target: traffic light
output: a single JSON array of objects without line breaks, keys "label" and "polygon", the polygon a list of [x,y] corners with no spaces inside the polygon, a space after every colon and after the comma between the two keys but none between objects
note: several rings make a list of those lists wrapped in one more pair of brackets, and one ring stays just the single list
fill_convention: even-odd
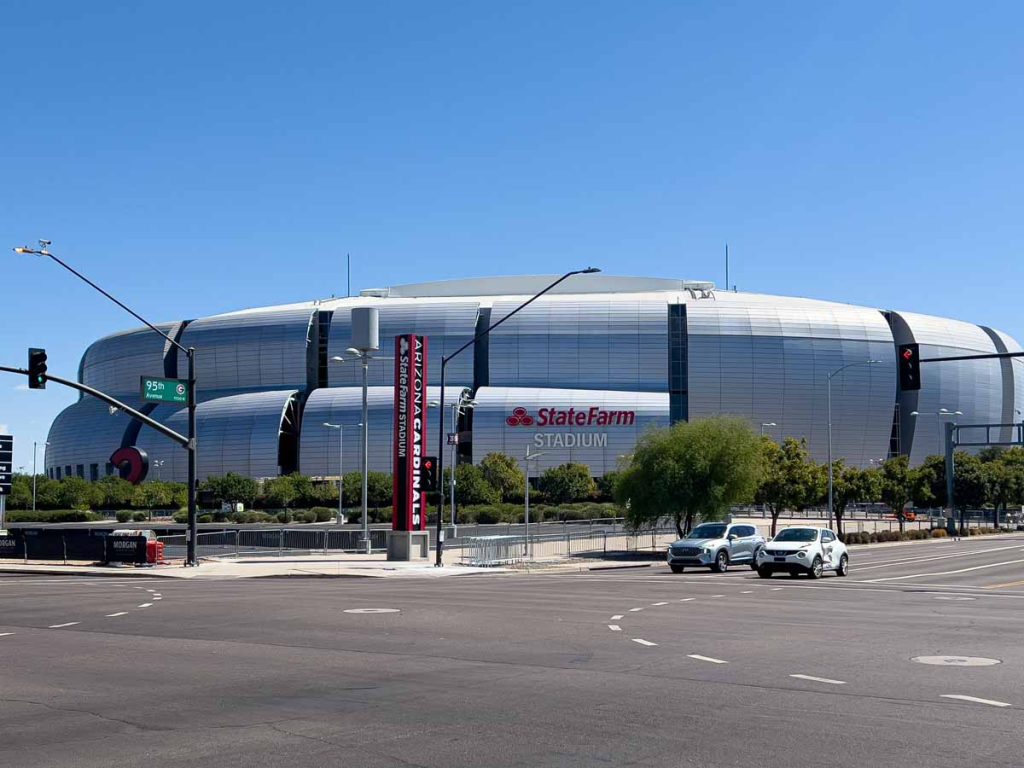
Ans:
[{"label": "traffic light", "polygon": [[432,493],[438,491],[437,464],[437,458],[432,456],[423,457],[422,467],[421,486],[422,491],[426,493]]},{"label": "traffic light", "polygon": [[900,345],[898,354],[899,376],[900,391],[909,391],[920,390],[921,386],[919,349],[919,345],[915,343]]},{"label": "traffic light", "polygon": [[46,389],[47,355],[45,349],[33,348],[28,349],[29,389]]}]

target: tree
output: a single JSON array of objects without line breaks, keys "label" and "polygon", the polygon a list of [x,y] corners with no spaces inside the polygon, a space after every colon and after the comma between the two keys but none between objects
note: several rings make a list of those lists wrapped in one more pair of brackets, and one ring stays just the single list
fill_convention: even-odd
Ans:
[{"label": "tree", "polygon": [[[485,480],[499,493],[501,501],[509,501],[522,498],[525,492],[525,475],[514,458],[502,453],[488,453],[482,460],[479,465]],[[458,474],[455,478],[458,482]]]},{"label": "tree", "polygon": [[821,493],[821,472],[812,461],[808,452],[805,440],[786,437],[781,446],[765,436],[760,442],[763,470],[755,496],[756,501],[767,506],[771,515],[771,537],[776,535],[778,518],[785,509],[801,510],[820,499]]},{"label": "tree", "polygon": [[733,417],[715,417],[691,423],[681,422],[667,428],[649,431],[642,436],[627,466],[622,470],[615,487],[615,500],[626,509],[627,521],[634,529],[653,524],[670,514],[680,537],[691,529],[696,519],[711,520],[720,519],[732,504],[748,501],[753,497],[761,473],[762,455],[759,440],[744,420]]},{"label": "tree", "polygon": [[868,502],[876,500],[880,495],[880,477],[877,470],[859,468],[845,465],[841,459],[833,463],[833,509],[835,516],[836,530],[838,534],[843,535],[843,522],[845,511],[848,505],[857,501]]},{"label": "tree", "polygon": [[473,504],[491,504],[498,503],[501,499],[500,492],[488,482],[481,467],[470,464],[460,464],[455,471],[455,476],[459,503],[464,505]]},{"label": "tree", "polygon": [[100,495],[92,483],[82,478],[71,476],[57,482],[56,497],[56,502],[59,508],[65,509],[88,510],[98,503]]},{"label": "tree", "polygon": [[881,500],[889,506],[898,521],[900,531],[904,531],[905,523],[905,506],[912,498],[912,479],[908,457],[904,455],[890,458],[882,466],[882,477]]},{"label": "tree", "polygon": [[247,507],[251,507],[258,493],[258,485],[255,480],[235,473],[229,473],[220,477],[210,477],[201,485],[201,489],[212,491],[217,504],[224,502],[241,502]]},{"label": "tree", "polygon": [[286,509],[293,505],[298,495],[292,475],[267,479],[263,484],[262,497],[263,505],[268,508],[281,509]]},{"label": "tree", "polygon": [[945,460],[943,456],[933,455],[927,457],[920,466],[910,471],[911,487],[911,494],[914,505],[918,507],[946,507]]},{"label": "tree", "polygon": [[601,477],[596,479],[595,482],[597,489],[598,501],[610,501],[614,499],[615,488],[621,473],[618,471],[610,471]]},{"label": "tree", "polygon": [[548,502],[555,505],[589,499],[597,490],[589,469],[586,465],[570,462],[546,470],[541,474],[538,485]]},{"label": "tree", "polygon": [[953,498],[956,509],[960,510],[960,529],[962,533],[966,532],[965,516],[968,509],[981,507],[987,500],[986,480],[981,460],[977,457],[964,451],[957,451],[954,455],[954,491]]}]

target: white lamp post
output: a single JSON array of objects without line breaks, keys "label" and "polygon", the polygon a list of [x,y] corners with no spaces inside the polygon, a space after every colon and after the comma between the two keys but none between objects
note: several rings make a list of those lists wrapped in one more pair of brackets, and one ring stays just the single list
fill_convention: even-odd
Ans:
[{"label": "white lamp post", "polygon": [[529,462],[542,456],[545,452],[531,453],[528,445],[524,459],[525,471],[525,513],[524,517],[525,529],[525,552],[527,559],[532,559],[532,541],[530,537],[529,496],[530,491],[529,472]]},{"label": "white lamp post", "polygon": [[356,427],[361,427],[362,423],[346,425],[336,424],[324,421],[323,426],[330,429],[337,429],[339,433],[339,479],[338,483],[339,499],[336,520],[336,525],[341,525],[343,522],[343,489],[344,475],[343,470],[344,430],[345,426]]}]

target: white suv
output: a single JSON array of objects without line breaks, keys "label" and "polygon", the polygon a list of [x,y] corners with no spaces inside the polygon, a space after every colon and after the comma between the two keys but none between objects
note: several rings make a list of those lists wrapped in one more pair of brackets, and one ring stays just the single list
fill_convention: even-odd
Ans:
[{"label": "white suv", "polygon": [[794,527],[783,530],[757,553],[756,566],[759,577],[768,578],[775,572],[788,572],[792,577],[804,572],[812,578],[818,578],[827,570],[832,570],[839,576],[846,576],[849,571],[849,555],[846,547],[830,528]]}]

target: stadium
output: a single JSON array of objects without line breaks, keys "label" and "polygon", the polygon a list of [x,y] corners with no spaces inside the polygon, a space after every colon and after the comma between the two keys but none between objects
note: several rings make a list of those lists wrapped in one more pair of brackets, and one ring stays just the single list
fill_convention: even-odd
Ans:
[{"label": "stadium", "polygon": [[[490,452],[503,452],[524,462],[527,451],[543,454],[528,462],[530,476],[569,461],[587,464],[595,477],[613,471],[647,429],[719,414],[737,415],[771,438],[804,437],[815,460],[827,458],[827,376],[833,372],[831,395],[833,455],[861,468],[902,453],[915,464],[941,450],[941,432],[948,410],[963,423],[1020,422],[1024,384],[1016,359],[988,359],[923,365],[920,391],[898,391],[897,346],[918,342],[922,357],[1020,351],[1017,341],[997,330],[954,319],[808,299],[716,290],[711,282],[585,274],[574,276],[478,341],[446,366],[446,403],[470,394],[477,404],[460,415],[445,407],[443,430],[458,433],[458,462],[478,462]],[[437,400],[440,360],[552,282],[554,276],[518,276],[443,281],[364,290],[357,296],[246,310],[162,324],[159,328],[184,346],[197,349],[199,479],[233,472],[260,479],[298,471],[318,478],[361,469],[361,364],[342,359],[351,342],[351,309],[370,305],[379,308],[381,357],[391,357],[396,334],[413,333],[429,336],[428,400]],[[59,414],[50,429],[44,467],[51,478],[78,476],[93,480],[116,472],[108,460],[115,450],[132,444],[148,452],[151,479],[186,480],[186,452],[159,434],[85,396]],[[185,356],[146,328],[100,338],[84,351],[78,380],[115,396],[183,433],[187,414],[181,406],[142,404],[140,376],[184,377]],[[394,362],[380,358],[369,365],[369,470],[391,472]],[[440,414],[435,407],[428,420],[428,446],[437,445]],[[346,426],[340,436],[324,422]]]}]

